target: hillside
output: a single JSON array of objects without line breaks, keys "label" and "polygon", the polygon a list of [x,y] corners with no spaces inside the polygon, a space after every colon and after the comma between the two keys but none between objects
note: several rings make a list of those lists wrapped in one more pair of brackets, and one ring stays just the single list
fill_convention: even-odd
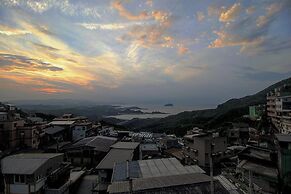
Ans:
[{"label": "hillside", "polygon": [[189,129],[195,126],[202,127],[206,129],[215,128],[220,127],[223,123],[227,122],[232,121],[248,113],[248,107],[252,105],[262,104],[266,104],[266,97],[267,93],[282,85],[287,84],[291,84],[291,78],[288,78],[272,85],[265,89],[253,95],[252,95],[237,99],[231,99],[226,102],[222,104],[218,105],[216,109],[211,109],[192,111],[183,112],[176,115],[172,115],[164,118],[158,119],[134,119],[127,122],[120,123],[124,126],[129,128],[133,130],[148,130],[158,132],[165,132],[174,133],[178,135],[183,135]]}]

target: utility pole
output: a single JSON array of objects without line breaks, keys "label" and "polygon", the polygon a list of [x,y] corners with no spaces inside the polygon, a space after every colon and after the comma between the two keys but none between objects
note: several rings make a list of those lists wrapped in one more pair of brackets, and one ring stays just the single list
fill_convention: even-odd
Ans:
[{"label": "utility pole", "polygon": [[213,172],[213,159],[212,157],[215,143],[214,145],[213,141],[213,137],[211,134],[210,149],[210,158],[209,156],[210,171],[211,183],[210,188],[211,194],[214,194],[214,187]]},{"label": "utility pole", "polygon": [[252,177],[252,173],[249,169],[249,194],[253,194],[253,188]]},{"label": "utility pole", "polygon": [[129,182],[129,194],[132,194],[133,192],[133,181],[130,175],[130,169],[129,162],[127,159],[126,163],[127,161],[127,179]]}]

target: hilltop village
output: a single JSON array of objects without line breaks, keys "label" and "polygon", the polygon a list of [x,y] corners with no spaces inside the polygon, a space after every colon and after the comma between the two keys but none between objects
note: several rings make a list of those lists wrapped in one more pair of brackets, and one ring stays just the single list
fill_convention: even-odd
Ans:
[{"label": "hilltop village", "polygon": [[83,116],[74,115],[69,113],[53,119],[41,117],[32,114],[28,115],[13,105],[0,103],[0,156],[1,160],[0,193],[13,194],[100,194],[104,193],[117,194],[136,193],[140,194],[171,193],[214,193],[218,194],[263,193],[291,193],[291,86],[283,85],[268,93],[266,97],[267,103],[254,105],[249,107],[249,115],[244,115],[242,121],[225,123],[223,128],[206,130],[196,127],[189,129],[185,135],[180,137],[174,134],[158,133],[144,131],[136,132],[126,130],[101,122],[93,122]]}]

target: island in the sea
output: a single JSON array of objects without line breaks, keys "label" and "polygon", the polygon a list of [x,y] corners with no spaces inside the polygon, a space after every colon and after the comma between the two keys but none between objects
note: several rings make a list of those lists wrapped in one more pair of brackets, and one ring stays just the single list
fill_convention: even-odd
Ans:
[{"label": "island in the sea", "polygon": [[164,105],[164,106],[170,107],[175,106],[173,104],[169,103]]}]

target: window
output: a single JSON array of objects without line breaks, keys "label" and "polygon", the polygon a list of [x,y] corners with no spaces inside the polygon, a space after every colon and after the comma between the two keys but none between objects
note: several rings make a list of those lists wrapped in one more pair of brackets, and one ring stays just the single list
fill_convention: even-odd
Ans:
[{"label": "window", "polygon": [[15,175],[14,178],[14,182],[18,183],[20,179],[19,176],[20,175]]},{"label": "window", "polygon": [[25,175],[15,175],[14,178],[14,182],[17,183],[25,183]]},{"label": "window", "polygon": [[18,126],[17,125],[17,123],[14,123],[14,127]]},{"label": "window", "polygon": [[20,183],[25,183],[25,176],[24,175],[20,175]]}]

